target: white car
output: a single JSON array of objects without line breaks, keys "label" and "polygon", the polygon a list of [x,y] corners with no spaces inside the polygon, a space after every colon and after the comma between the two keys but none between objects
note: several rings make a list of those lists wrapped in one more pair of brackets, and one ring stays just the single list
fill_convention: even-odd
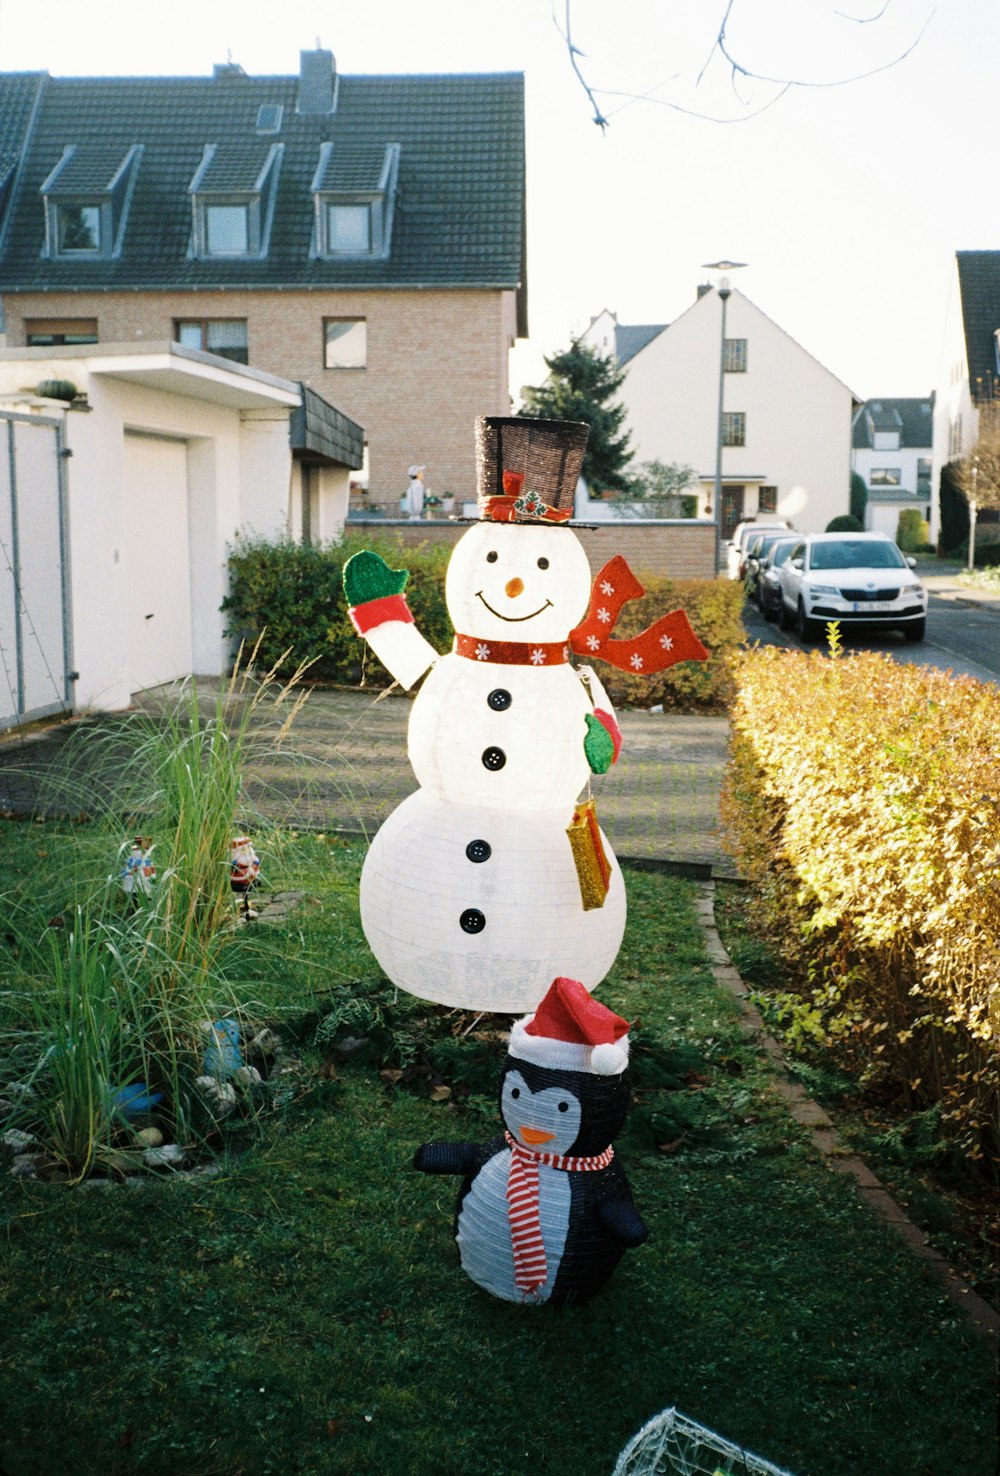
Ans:
[{"label": "white car", "polygon": [[887,625],[899,628],[910,642],[924,639],[928,598],[925,588],[913,571],[915,561],[904,556],[892,540],[880,533],[829,533],[804,536],[795,546],[778,572],[781,599],[778,611],[780,626],[793,626],[803,641],[818,639],[827,623],[837,621],[843,628],[852,625]]},{"label": "white car", "polygon": [[744,521],[736,525],[732,537],[727,544],[726,555],[728,576],[733,579],[743,579],[745,572],[745,560],[748,541],[751,537],[763,531],[786,529],[788,524],[776,514],[760,514],[757,519]]}]

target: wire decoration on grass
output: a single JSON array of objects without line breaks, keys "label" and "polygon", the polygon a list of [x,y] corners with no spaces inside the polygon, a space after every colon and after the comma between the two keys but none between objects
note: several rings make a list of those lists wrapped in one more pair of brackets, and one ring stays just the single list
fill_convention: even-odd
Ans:
[{"label": "wire decoration on grass", "polygon": [[631,1439],[620,1454],[612,1476],[793,1476],[787,1470],[749,1452],[670,1407],[653,1417]]}]

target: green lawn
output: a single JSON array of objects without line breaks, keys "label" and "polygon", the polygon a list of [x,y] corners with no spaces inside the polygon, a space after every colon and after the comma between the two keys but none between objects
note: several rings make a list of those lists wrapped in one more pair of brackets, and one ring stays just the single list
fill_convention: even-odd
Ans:
[{"label": "green lawn", "polygon": [[[518,1309],[489,1300],[461,1273],[450,1231],[456,1184],[411,1171],[412,1150],[429,1137],[486,1138],[498,1129],[491,1094],[499,1052],[488,1032],[456,1033],[457,1020],[383,986],[360,933],[355,897],[362,848],[286,836],[272,846],[279,883],[306,891],[287,926],[240,933],[221,961],[266,1018],[280,1019],[304,1059],[298,1096],[265,1121],[259,1139],[211,1180],[92,1189],[0,1179],[3,1234],[0,1468],[5,1475],[286,1476],[290,1473],[603,1476],[632,1432],[668,1404],[802,1476],[991,1476],[996,1466],[993,1363],[989,1342],[955,1311],[936,1280],[814,1155],[773,1091],[767,1066],[740,1034],[732,1000],[718,989],[705,960],[690,883],[649,873],[629,873],[629,931],[601,999],[633,1020],[635,1107],[617,1146],[653,1238],[626,1258],[605,1291],[584,1309]],[[35,912],[58,911],[60,884],[48,861],[72,842],[52,827],[0,824],[0,890],[36,897]],[[343,1065],[330,1055],[332,1004],[348,1019],[353,1000],[375,1043]]]}]

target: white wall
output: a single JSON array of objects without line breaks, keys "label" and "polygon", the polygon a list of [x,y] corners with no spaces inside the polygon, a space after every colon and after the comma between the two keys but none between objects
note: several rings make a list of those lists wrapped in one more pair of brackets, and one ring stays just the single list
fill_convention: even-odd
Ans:
[{"label": "white wall", "polygon": [[[761,484],[778,487],[778,511],[802,531],[822,531],[832,517],[849,511],[852,398],[851,391],[734,288],[727,304],[726,337],[748,339],[748,372],[725,374],[724,409],[747,414],[746,446],[723,448],[722,482],[747,484],[747,514],[756,512],[756,487]],[[700,298],[628,363],[622,392],[635,447],[635,464],[652,459],[690,465],[703,480],[698,510],[702,513],[711,502],[716,457],[722,302],[713,290]]]}]

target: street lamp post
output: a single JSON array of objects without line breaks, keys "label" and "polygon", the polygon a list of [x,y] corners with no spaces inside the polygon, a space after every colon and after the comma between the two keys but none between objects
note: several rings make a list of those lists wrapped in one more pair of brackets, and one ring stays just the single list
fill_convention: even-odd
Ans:
[{"label": "street lamp post", "polygon": [[[727,302],[731,292],[728,275],[721,275],[716,291],[721,301],[721,327],[715,472],[714,481],[713,514],[716,576],[719,572],[721,556],[722,482],[722,459],[724,440],[724,400]],[[745,263],[720,261],[715,263],[704,264],[705,268],[725,273],[743,267]]]}]

